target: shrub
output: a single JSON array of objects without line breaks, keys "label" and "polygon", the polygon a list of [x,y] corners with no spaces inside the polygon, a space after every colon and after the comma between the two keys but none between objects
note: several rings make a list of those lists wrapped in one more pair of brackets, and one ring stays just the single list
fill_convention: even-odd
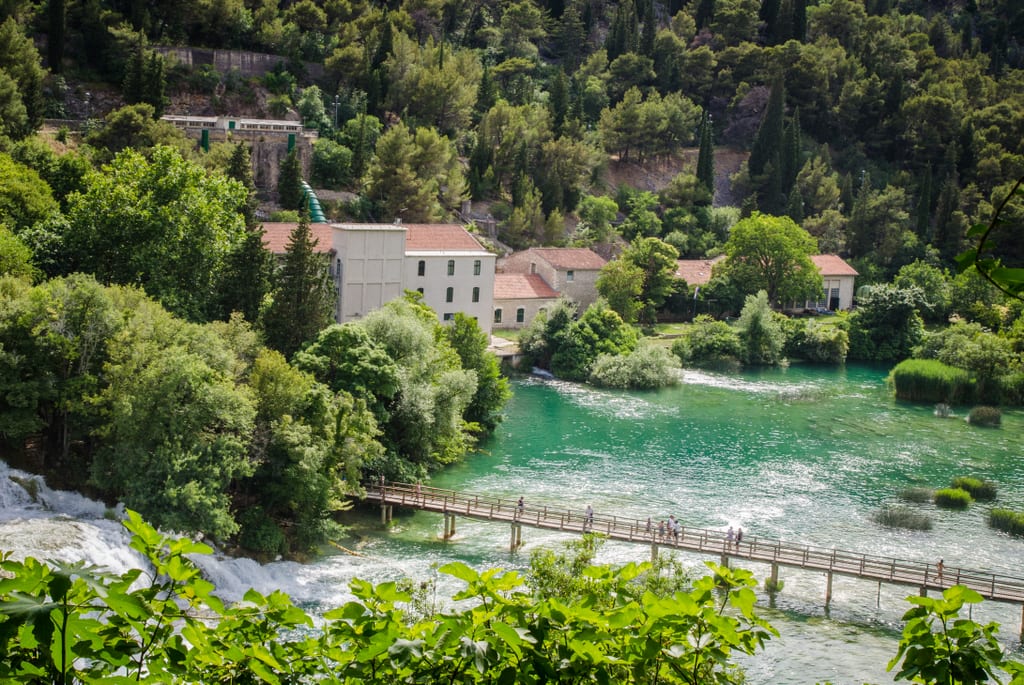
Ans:
[{"label": "shrub", "polygon": [[765,578],[764,585],[765,590],[770,593],[775,593],[781,591],[784,587],[784,580],[773,580],[770,576]]},{"label": "shrub", "polygon": [[902,528],[914,530],[932,530],[932,521],[930,517],[905,506],[899,505],[885,505],[871,516],[872,520],[881,525],[893,528]]},{"label": "shrub", "polygon": [[679,361],[665,348],[646,343],[640,345],[631,353],[624,355],[600,354],[595,362],[590,374],[590,382],[596,385],[615,388],[655,389],[679,383]]},{"label": "shrub", "polygon": [[689,333],[673,342],[672,351],[685,364],[700,367],[716,367],[724,365],[738,366],[742,348],[738,332],[728,324],[722,321],[717,321],[707,315],[698,315]]},{"label": "shrub", "polygon": [[946,488],[935,491],[933,498],[935,505],[942,508],[953,509],[966,509],[973,500],[971,496],[967,491],[957,488]]},{"label": "shrub", "polygon": [[997,490],[996,484],[990,481],[978,479],[972,477],[960,476],[953,479],[951,483],[951,487],[961,489],[969,493],[973,499],[980,501],[991,501],[995,499]]},{"label": "shrub", "polygon": [[908,359],[898,364],[890,373],[887,381],[893,386],[897,398],[910,401],[927,402],[961,403],[969,399],[973,391],[968,371],[946,365],[936,360],[924,359]]},{"label": "shrub", "polygon": [[998,408],[989,406],[978,406],[971,409],[968,418],[969,424],[987,427],[998,427],[1001,423],[1001,412]]},{"label": "shrub", "polygon": [[930,488],[920,487],[912,487],[901,490],[898,496],[900,499],[911,502],[923,503],[932,501],[934,497],[934,490]]},{"label": "shrub", "polygon": [[993,508],[989,514],[989,526],[996,529],[1015,535],[1024,536],[1024,513],[1002,508]]}]

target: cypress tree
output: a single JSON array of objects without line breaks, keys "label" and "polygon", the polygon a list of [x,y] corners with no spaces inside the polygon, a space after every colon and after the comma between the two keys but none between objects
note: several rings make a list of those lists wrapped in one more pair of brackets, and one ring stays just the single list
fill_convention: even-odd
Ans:
[{"label": "cypress tree", "polygon": [[154,108],[154,117],[158,118],[162,115],[167,103],[165,92],[166,88],[166,80],[163,57],[154,51],[150,51],[143,73],[143,78],[141,86],[141,101],[151,104]]},{"label": "cypress tree", "polygon": [[64,51],[66,20],[66,0],[49,0],[48,7],[48,38],[47,43],[49,68],[53,73],[58,74],[62,72],[62,66]]},{"label": "cypress tree", "polygon": [[933,222],[934,227],[932,244],[939,252],[940,257],[945,264],[952,264],[960,250],[964,227],[962,220],[958,220],[956,215],[961,209],[961,198],[958,180],[955,175],[947,176],[937,199]]},{"label": "cypress tree", "polygon": [[780,0],[762,0],[761,6],[759,12],[759,17],[764,24],[764,35],[769,38],[775,35],[777,27],[776,23],[778,19],[780,10]]},{"label": "cypress tree", "polygon": [[840,180],[840,200],[843,210],[848,216],[852,210],[854,199],[852,177],[850,173],[845,173]]},{"label": "cypress tree", "polygon": [[256,191],[250,155],[248,147],[244,142],[238,142],[233,149],[226,170],[226,176],[240,182],[247,189],[247,198],[242,210],[247,228],[253,228],[256,223],[255,213],[257,205]]},{"label": "cypress tree", "polygon": [[559,68],[551,82],[549,89],[548,107],[551,117],[553,131],[556,137],[561,135],[563,125],[568,114],[569,106],[569,86],[568,79],[563,69]]},{"label": "cypress tree", "polygon": [[807,21],[806,14],[807,0],[793,0],[793,6],[791,22],[792,29],[791,34],[792,38],[800,42],[805,42],[806,38]]},{"label": "cypress tree", "polygon": [[274,269],[274,257],[265,247],[263,241],[264,232],[261,226],[248,228],[242,241],[227,258],[218,286],[217,317],[226,321],[234,311],[241,313],[245,320],[252,323],[257,321],[264,301],[271,288],[271,282]]},{"label": "cypress tree", "polygon": [[332,322],[335,302],[335,290],[332,284],[325,255],[316,251],[317,244],[310,229],[308,213],[303,210],[299,223],[291,233],[278,276],[278,285],[264,319],[264,332],[268,346],[279,351],[289,358],[306,343],[314,339],[320,331]]},{"label": "cypress tree", "polygon": [[748,171],[751,183],[755,190],[759,208],[766,213],[777,214],[783,211],[786,196],[783,192],[783,182],[782,175],[784,171],[782,148],[784,133],[783,125],[784,105],[784,88],[781,77],[773,83],[767,107],[754,141],[748,163]]},{"label": "cypress tree", "polygon": [[696,174],[698,179],[713,196],[715,187],[714,155],[711,122],[707,109],[705,107],[702,117],[700,127],[700,143]]},{"label": "cypress tree", "polygon": [[125,67],[125,73],[122,85],[124,98],[131,105],[142,101],[145,72],[145,57],[142,43],[136,45]]},{"label": "cypress tree", "polygon": [[789,194],[785,213],[798,224],[802,224],[804,218],[804,202],[798,188],[794,186]]},{"label": "cypress tree", "polygon": [[281,162],[277,188],[280,207],[287,210],[298,210],[303,207],[304,195],[301,184],[302,178],[300,161],[294,148]]},{"label": "cypress tree", "polygon": [[803,167],[802,148],[802,135],[799,114],[799,109],[796,109],[789,123],[785,129],[781,159],[781,169],[782,173],[781,184],[782,192],[787,195],[794,185],[798,172]]},{"label": "cypress tree", "polygon": [[705,28],[712,20],[714,16],[715,6],[715,0],[700,0],[695,17],[696,26],[698,30]]},{"label": "cypress tree", "polygon": [[915,231],[922,243],[929,243],[931,239],[931,227],[933,186],[931,165],[926,168],[918,186],[918,200],[915,215]]},{"label": "cypress tree", "polygon": [[485,63],[482,74],[477,93],[477,98],[474,110],[474,116],[477,123],[493,107],[497,100],[497,87],[492,78],[489,65]]}]

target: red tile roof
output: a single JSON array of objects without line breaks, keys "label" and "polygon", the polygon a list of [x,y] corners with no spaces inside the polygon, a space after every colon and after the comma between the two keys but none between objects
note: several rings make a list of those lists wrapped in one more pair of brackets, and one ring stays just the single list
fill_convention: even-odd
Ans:
[{"label": "red tile roof", "polygon": [[824,255],[812,255],[811,260],[818,268],[822,276],[856,276],[860,274],[857,271],[837,255],[826,254]]},{"label": "red tile roof", "polygon": [[553,267],[560,270],[599,270],[606,264],[606,260],[588,248],[532,248],[527,252],[533,252],[545,260]]},{"label": "red tile roof", "polygon": [[711,260],[677,260],[677,268],[675,273],[676,277],[683,279],[690,286],[705,285],[711,279],[713,265],[724,257],[717,257]]},{"label": "red tile roof", "polygon": [[[283,254],[286,250],[291,233],[299,224],[292,222],[264,222],[262,226],[264,231],[263,241],[267,249],[274,254]],[[333,244],[332,230],[330,224],[317,223],[309,225],[313,238],[317,240],[317,251],[325,253],[331,251]]]},{"label": "red tile roof", "polygon": [[494,300],[527,299],[556,299],[559,295],[544,280],[540,275],[534,274],[496,273],[493,292]]},{"label": "red tile roof", "polygon": [[460,225],[454,224],[401,224],[407,229],[406,242],[406,251],[479,251],[484,249],[480,243]]}]

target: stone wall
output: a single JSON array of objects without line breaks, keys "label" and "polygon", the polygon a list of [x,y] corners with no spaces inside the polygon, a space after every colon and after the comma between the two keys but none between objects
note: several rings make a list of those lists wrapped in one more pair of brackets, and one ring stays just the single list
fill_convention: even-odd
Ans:
[{"label": "stone wall", "polygon": [[[263,75],[274,70],[278,63],[287,63],[287,58],[278,55],[237,50],[229,50],[181,47],[157,47],[152,48],[166,57],[172,57],[181,64],[191,67],[210,65],[223,74],[235,71],[246,77]],[[311,80],[317,80],[323,76],[323,64],[304,63],[307,77]]]}]

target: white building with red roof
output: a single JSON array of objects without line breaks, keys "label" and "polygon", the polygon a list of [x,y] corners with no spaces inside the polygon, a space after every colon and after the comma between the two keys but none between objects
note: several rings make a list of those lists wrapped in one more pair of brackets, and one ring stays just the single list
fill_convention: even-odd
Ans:
[{"label": "white building with red roof", "polygon": [[[854,292],[854,282],[858,272],[840,257],[832,254],[811,255],[810,258],[823,277],[823,291],[821,297],[802,303],[793,303],[789,309],[827,309],[831,311],[852,309]],[[691,289],[705,285],[711,280],[713,266],[725,258],[720,256],[709,260],[677,260],[676,277],[684,280]]]},{"label": "white building with red roof", "polygon": [[538,313],[554,305],[559,300],[559,295],[539,274],[497,273],[494,280],[493,327],[500,329],[513,329],[522,328],[529,324]]},{"label": "white building with red roof", "polygon": [[560,296],[578,303],[581,312],[598,298],[596,282],[602,267],[606,264],[606,260],[588,248],[552,248],[536,247],[515,253],[504,259],[498,269],[506,273],[538,275]]},{"label": "white building with red roof", "polygon": [[[408,290],[419,291],[423,296],[424,302],[435,310],[442,321],[450,321],[456,312],[462,312],[476,319],[482,329],[489,334],[491,329],[495,267],[495,255],[485,250],[479,242],[460,225],[446,224],[382,224],[337,223],[310,225],[318,251],[329,255],[331,276],[338,290],[336,320],[342,323],[358,319]],[[294,223],[264,223],[264,243],[271,252],[281,255],[285,252]]]}]

